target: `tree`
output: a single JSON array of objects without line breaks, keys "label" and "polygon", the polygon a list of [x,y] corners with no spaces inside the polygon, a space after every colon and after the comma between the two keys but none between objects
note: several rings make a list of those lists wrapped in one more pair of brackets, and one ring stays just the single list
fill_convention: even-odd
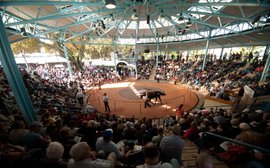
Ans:
[{"label": "tree", "polygon": [[42,47],[42,46],[39,39],[35,38],[30,38],[26,39],[22,41],[20,41],[11,45],[11,47],[13,51],[14,55],[17,54],[33,53],[40,52],[40,50]]},{"label": "tree", "polygon": [[113,51],[111,46],[107,45],[87,45],[86,53],[89,54],[89,59],[98,59],[100,58],[106,60],[111,58],[111,52]]}]

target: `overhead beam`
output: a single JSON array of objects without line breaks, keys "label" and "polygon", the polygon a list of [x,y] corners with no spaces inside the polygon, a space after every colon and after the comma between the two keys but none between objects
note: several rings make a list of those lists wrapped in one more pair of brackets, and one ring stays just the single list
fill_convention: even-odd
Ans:
[{"label": "overhead beam", "polygon": [[105,16],[94,17],[92,18],[86,19],[82,21],[71,24],[64,26],[59,27],[51,29],[47,31],[36,34],[33,36],[38,36],[46,34],[57,31],[64,29],[66,29],[70,27],[76,26],[82,24],[86,22],[88,22],[96,20],[101,19],[108,16],[109,15],[105,15]]},{"label": "overhead beam", "polygon": [[[20,22],[17,22],[6,24],[6,27],[18,25],[30,23],[42,21],[47,20],[53,20],[58,19],[71,17],[83,15],[91,15],[99,13],[103,13],[106,11],[104,10],[96,10],[98,11],[86,12],[82,12],[80,13],[76,11],[76,12],[69,14],[63,14],[51,16],[49,15],[50,16],[45,16],[38,18],[29,20],[25,20]],[[111,10],[111,12],[116,12],[122,9],[117,9],[115,10]]]},{"label": "overhead beam", "polygon": [[244,2],[240,3],[234,2],[214,2],[198,3],[192,3],[182,2],[184,3],[180,3],[176,4],[177,3],[169,4],[170,3],[162,4],[163,9],[164,8],[169,7],[176,7],[181,6],[179,7],[183,6],[185,7],[200,6],[236,6],[253,7],[259,6],[262,7],[270,7],[270,3],[268,2],[263,3],[253,2]]},{"label": "overhead beam", "polygon": [[105,8],[105,4],[102,1],[98,2],[86,2],[88,1],[82,2],[66,1],[8,1],[4,2],[0,2],[0,6],[22,6],[37,5],[41,5],[45,6],[52,5],[72,5],[87,6],[100,7],[104,6]]}]

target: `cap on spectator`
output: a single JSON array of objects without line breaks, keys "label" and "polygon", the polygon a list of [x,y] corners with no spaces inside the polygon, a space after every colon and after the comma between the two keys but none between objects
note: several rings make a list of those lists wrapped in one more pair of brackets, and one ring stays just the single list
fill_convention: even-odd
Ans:
[{"label": "cap on spectator", "polygon": [[189,113],[190,116],[194,116],[194,114],[193,113]]},{"label": "cap on spectator", "polygon": [[254,112],[258,113],[263,113],[263,110],[259,109]]},{"label": "cap on spectator", "polygon": [[252,121],[251,123],[250,121],[250,126],[251,126],[255,128],[258,126],[258,122],[254,121]]},{"label": "cap on spectator", "polygon": [[31,123],[31,127],[41,127],[41,125],[38,121],[34,121]]},{"label": "cap on spectator", "polygon": [[241,112],[245,113],[250,111],[250,109],[248,108],[246,108]]},{"label": "cap on spectator", "polygon": [[113,132],[112,129],[106,129],[103,133],[103,137],[112,137]]},{"label": "cap on spectator", "polygon": [[209,119],[207,118],[203,118],[203,121],[209,122]]},{"label": "cap on spectator", "polygon": [[242,124],[241,122],[239,126],[240,128],[241,129],[245,131],[250,130],[250,126],[246,123],[242,122]]}]

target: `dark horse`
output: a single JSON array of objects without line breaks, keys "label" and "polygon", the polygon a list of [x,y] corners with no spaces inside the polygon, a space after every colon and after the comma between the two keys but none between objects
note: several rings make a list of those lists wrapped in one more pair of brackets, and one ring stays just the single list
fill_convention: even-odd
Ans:
[{"label": "dark horse", "polygon": [[155,98],[155,104],[157,101],[157,99],[159,99],[162,105],[161,95],[162,96],[166,95],[165,92],[159,91],[146,91],[148,92],[144,92],[141,96],[141,99],[144,95],[145,94],[146,94],[148,99],[149,99],[150,103],[151,101],[151,99]]}]

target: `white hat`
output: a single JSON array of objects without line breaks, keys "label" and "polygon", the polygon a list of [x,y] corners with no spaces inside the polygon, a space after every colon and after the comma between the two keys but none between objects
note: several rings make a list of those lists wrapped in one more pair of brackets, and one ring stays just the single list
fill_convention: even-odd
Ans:
[{"label": "white hat", "polygon": [[246,113],[244,112],[249,112],[251,110],[249,108],[246,108],[241,112]]},{"label": "white hat", "polygon": [[250,122],[250,125],[253,127],[257,127],[258,126],[258,122],[254,121]]},{"label": "white hat", "polygon": [[258,113],[263,113],[264,111],[260,109],[259,109],[254,112]]},{"label": "white hat", "polygon": [[243,122],[239,124],[240,129],[241,129],[245,131],[250,130],[250,125],[246,123]]}]

